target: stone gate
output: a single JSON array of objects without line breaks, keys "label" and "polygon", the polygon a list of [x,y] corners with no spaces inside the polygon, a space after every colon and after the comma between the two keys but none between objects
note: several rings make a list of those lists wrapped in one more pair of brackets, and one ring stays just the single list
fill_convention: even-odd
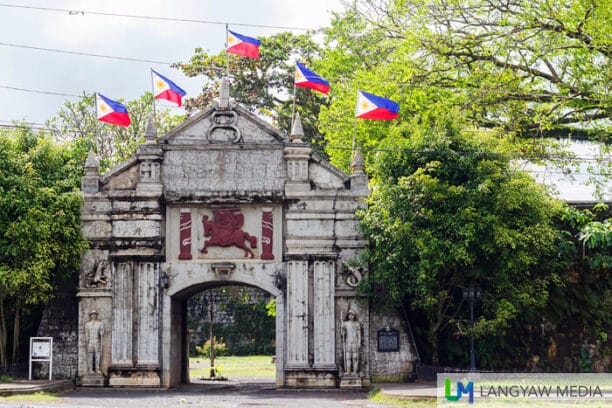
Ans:
[{"label": "stone gate", "polygon": [[355,211],[363,206],[369,191],[360,154],[353,159],[352,174],[346,175],[315,154],[308,143],[302,143],[303,130],[298,116],[289,138],[228,98],[229,90],[224,83],[220,98],[207,110],[194,115],[159,139],[152,124],[147,127],[146,140],[134,157],[101,177],[95,156],[88,157],[82,188],[84,195],[82,227],[91,247],[83,256],[78,289],[79,309],[78,382],[91,386],[173,386],[188,382],[188,340],[186,332],[186,299],[204,289],[227,284],[246,284],[265,290],[276,298],[276,384],[288,387],[366,387],[372,378],[404,375],[412,371],[416,355],[408,331],[396,317],[374,314],[365,300],[357,296],[356,287],[366,270],[357,263],[358,254],[367,244],[359,233]]}]

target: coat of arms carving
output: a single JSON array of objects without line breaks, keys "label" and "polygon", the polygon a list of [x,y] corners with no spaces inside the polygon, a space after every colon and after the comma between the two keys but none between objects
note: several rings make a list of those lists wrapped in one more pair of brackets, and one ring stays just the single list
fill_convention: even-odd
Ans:
[{"label": "coat of arms carving", "polygon": [[[234,208],[230,209],[225,209],[213,210],[213,218],[211,221],[207,215],[203,216],[202,221],[204,228],[204,237],[210,237],[210,239],[204,242],[204,246],[200,251],[205,254],[208,253],[207,248],[211,246],[228,247],[235,246],[244,250],[244,257],[254,258],[255,254],[251,249],[257,248],[257,238],[241,229],[244,223],[244,215],[240,213],[240,209]],[[245,242],[245,241],[249,243],[250,249]]]}]

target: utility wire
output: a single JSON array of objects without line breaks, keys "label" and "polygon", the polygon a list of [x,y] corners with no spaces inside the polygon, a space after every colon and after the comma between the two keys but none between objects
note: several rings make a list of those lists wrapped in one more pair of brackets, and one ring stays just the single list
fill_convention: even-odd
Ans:
[{"label": "utility wire", "polygon": [[217,25],[226,25],[247,27],[264,28],[287,30],[295,30],[306,31],[313,30],[305,27],[285,26],[281,26],[232,22],[226,22],[209,20],[193,19],[169,17],[150,16],[144,15],[105,12],[84,10],[80,10],[56,8],[29,6],[12,4],[0,3],[0,7],[6,7],[24,9],[52,12],[66,13],[69,15],[87,15],[85,14],[113,17],[118,17],[140,19],[162,21],[170,22],[191,23]]},{"label": "utility wire", "polygon": [[18,91],[34,93],[41,94],[58,96],[69,97],[74,97],[79,98],[83,96],[83,95],[70,94],[66,93],[48,91],[36,90],[24,88],[15,87],[3,85],[0,85],[0,88],[13,90]]},{"label": "utility wire", "polygon": [[116,56],[112,56],[103,54],[99,54],[65,50],[56,49],[40,47],[17,44],[10,43],[0,42],[0,46],[12,47],[29,49],[43,51],[60,53],[87,56],[101,58],[139,62],[159,64],[166,65],[171,65],[174,64],[170,62],[141,58],[126,57]]},{"label": "utility wire", "polygon": [[[362,147],[361,151],[380,152],[401,152],[422,155],[434,154],[438,155],[442,154],[463,156],[474,155],[482,155],[483,158],[490,157],[492,158],[504,156],[502,154],[479,152],[464,152],[456,151],[434,150],[419,150],[402,148],[394,149],[374,148]],[[26,128],[30,127],[43,130],[54,131],[45,124],[34,122],[0,120],[0,126],[10,128]],[[602,160],[589,156],[584,156],[568,157],[556,155],[550,155],[544,158],[551,159],[565,159],[583,161],[595,161]],[[512,158],[516,160],[542,159],[542,157],[533,155],[517,155]],[[327,149],[334,150],[345,150],[350,151],[351,147],[337,146],[326,146]],[[194,135],[189,134],[189,136],[198,136]],[[571,173],[575,175],[580,173]],[[608,163],[608,160],[603,161]]]},{"label": "utility wire", "polygon": [[[359,80],[355,78],[345,76],[341,76],[337,78],[331,77],[326,78],[335,84],[346,84],[352,82],[357,86],[363,86],[372,84],[391,85],[399,89],[420,89],[435,88],[448,91],[462,91],[473,92],[476,96],[485,97],[492,95],[514,95],[518,93],[514,91],[504,91],[500,89],[483,89],[467,87],[447,86],[428,84],[419,84],[396,81],[390,81],[380,80],[376,81],[368,80]],[[180,64],[177,62],[173,62],[142,58],[116,56],[105,54],[50,48],[4,42],[0,42],[0,46],[19,48],[34,50],[92,57],[108,59],[170,66]],[[203,66],[197,69],[202,72],[211,71],[223,72],[227,69],[223,67],[207,66]],[[550,95],[544,95],[559,100],[574,100],[575,98],[568,96],[548,94]],[[600,99],[584,97],[579,99],[583,101],[596,101]],[[532,92],[523,94],[529,96],[538,96],[540,95]],[[231,69],[230,72],[237,72],[237,69]],[[185,63],[181,65],[189,65],[189,63]]]}]

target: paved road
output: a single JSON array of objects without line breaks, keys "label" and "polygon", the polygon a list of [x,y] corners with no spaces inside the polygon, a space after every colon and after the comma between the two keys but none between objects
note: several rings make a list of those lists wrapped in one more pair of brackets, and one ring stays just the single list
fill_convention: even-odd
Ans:
[{"label": "paved road", "polygon": [[251,407],[262,408],[270,407],[279,408],[378,408],[386,406],[369,402],[365,392],[340,391],[307,391],[277,390],[266,387],[256,386],[226,387],[222,388],[214,387],[189,386],[181,389],[164,391],[124,390],[86,390],[82,389],[60,395],[61,402],[3,401],[0,397],[0,408],[62,408],[66,407],[85,408],[193,408],[197,407],[216,408],[228,408],[232,407],[247,408]]}]

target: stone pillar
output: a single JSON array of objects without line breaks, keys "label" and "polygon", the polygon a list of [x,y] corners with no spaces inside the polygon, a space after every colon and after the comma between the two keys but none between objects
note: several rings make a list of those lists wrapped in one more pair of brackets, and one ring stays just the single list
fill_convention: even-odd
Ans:
[{"label": "stone pillar", "polygon": [[137,365],[146,368],[155,368],[159,366],[158,351],[158,335],[159,312],[158,303],[159,264],[147,262],[137,263],[137,278],[138,286],[137,290],[138,300],[138,330],[137,353]]},{"label": "stone pillar", "polygon": [[286,320],[278,317],[285,316],[285,302],[283,294],[280,295],[276,297],[276,313],[277,317],[275,327],[276,325],[276,385],[280,387],[284,386],[284,365],[286,353],[285,341],[286,337]]},{"label": "stone pillar", "polygon": [[308,323],[308,262],[305,260],[293,260],[286,263],[288,268],[287,279],[288,300],[287,311],[288,326],[287,335],[287,343],[288,355],[286,368],[308,368],[308,340],[309,336]]},{"label": "stone pillar", "polygon": [[314,310],[315,316],[313,328],[314,340],[314,368],[323,369],[335,369],[335,324],[334,320],[335,312],[334,307],[335,263],[332,261],[314,261]]},{"label": "stone pillar", "polygon": [[131,368],[133,364],[132,344],[133,312],[133,266],[132,262],[118,262],[115,269],[116,273],[113,281],[114,285],[113,291],[112,328],[111,357],[111,368]]}]

